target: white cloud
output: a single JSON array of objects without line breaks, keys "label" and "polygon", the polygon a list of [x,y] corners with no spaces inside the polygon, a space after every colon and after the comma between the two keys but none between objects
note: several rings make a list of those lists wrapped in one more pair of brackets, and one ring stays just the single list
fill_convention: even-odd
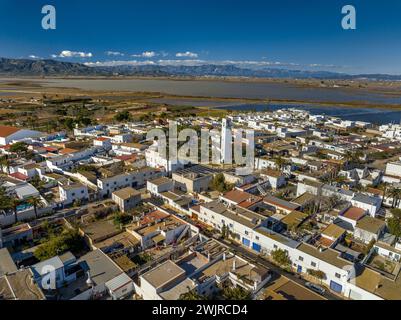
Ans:
[{"label": "white cloud", "polygon": [[109,56],[124,56],[124,53],[123,53],[116,51],[106,51],[105,54]]},{"label": "white cloud", "polygon": [[64,50],[59,53],[61,54],[55,55],[56,54],[50,55],[54,58],[89,58],[93,57],[93,54],[89,52],[89,53],[66,50]]},{"label": "white cloud", "polygon": [[41,59],[41,57],[34,55],[29,55],[29,58],[32,59]]},{"label": "white cloud", "polygon": [[181,57],[194,58],[198,58],[198,54],[196,53],[191,52],[189,51],[185,51],[187,52],[182,52],[176,53],[176,57]]},{"label": "white cloud", "polygon": [[133,54],[132,57],[147,58],[152,58],[156,56],[157,54],[156,52],[152,51],[146,51],[139,54]]}]

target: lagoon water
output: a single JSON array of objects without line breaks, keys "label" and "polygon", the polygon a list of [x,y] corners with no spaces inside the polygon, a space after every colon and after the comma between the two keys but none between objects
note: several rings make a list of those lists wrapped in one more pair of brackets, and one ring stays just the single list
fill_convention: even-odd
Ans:
[{"label": "lagoon water", "polygon": [[[273,104],[258,104],[244,105],[208,101],[207,103],[181,100],[175,103],[179,104],[206,105],[226,108],[236,110],[255,110],[260,111],[294,107],[307,110],[314,114],[323,114],[340,117],[344,119],[365,121],[379,124],[386,123],[401,123],[401,110],[396,110],[369,108],[348,108],[335,106],[336,103],[347,102],[368,102],[374,104],[401,104],[401,95],[382,94],[375,92],[355,89],[335,88],[307,88],[285,83],[253,82],[247,81],[186,80],[158,79],[23,79],[27,81],[37,82],[42,85],[52,87],[66,87],[87,90],[96,90],[142,92],[159,92],[173,95],[199,97],[232,98],[264,99],[277,100],[305,100],[318,103],[323,101],[332,102],[334,106],[322,106],[303,104],[299,105]],[[0,79],[1,83],[12,79]]]},{"label": "lagoon water", "polygon": [[239,81],[192,80],[150,79],[121,79],[116,80],[110,79],[51,79],[41,80],[35,79],[44,85],[51,86],[77,88],[87,90],[104,90],[121,91],[144,92],[160,92],[173,95],[205,97],[230,98],[266,99],[297,100],[305,100],[317,102],[321,101],[342,102],[357,102],[366,101],[371,103],[384,104],[401,104],[401,95],[389,95],[371,92],[365,90],[338,88],[306,88],[284,83],[255,82]]}]

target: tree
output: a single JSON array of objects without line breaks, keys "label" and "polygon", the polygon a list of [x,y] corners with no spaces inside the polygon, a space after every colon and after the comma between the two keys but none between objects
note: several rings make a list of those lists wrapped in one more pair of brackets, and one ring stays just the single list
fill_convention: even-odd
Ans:
[{"label": "tree", "polygon": [[222,290],[222,295],[225,299],[230,300],[252,300],[252,293],[249,291],[239,286],[234,287],[228,286]]},{"label": "tree", "polygon": [[287,267],[291,265],[292,263],[288,255],[288,252],[284,250],[280,249],[277,249],[273,251],[272,250],[271,255],[274,261],[278,264],[283,267]]},{"label": "tree", "polygon": [[0,164],[2,168],[2,171],[5,166],[6,170],[7,174],[11,173],[10,172],[10,163],[9,159],[7,155],[0,157]]},{"label": "tree", "polygon": [[232,190],[233,186],[233,185],[226,183],[225,178],[223,173],[220,173],[216,175],[211,182],[209,187],[214,190],[216,190],[222,193]]},{"label": "tree", "polygon": [[130,111],[120,111],[122,112],[118,112],[115,116],[114,119],[119,122],[128,121],[130,121],[132,118],[130,113],[128,112]]},{"label": "tree", "polygon": [[276,165],[276,167],[280,170],[282,170],[286,163],[285,159],[281,158],[283,157],[279,157],[275,159],[274,160],[274,161]]},{"label": "tree", "polygon": [[118,212],[116,213],[115,214],[113,220],[114,224],[118,226],[127,224],[127,223],[131,222],[132,218],[130,215],[124,213]]},{"label": "tree", "polygon": [[188,288],[189,291],[180,295],[179,300],[205,300],[207,299],[203,296],[197,293],[196,290],[189,290],[190,289],[188,286]]},{"label": "tree", "polygon": [[393,199],[392,202],[392,208],[398,207],[399,203],[400,203],[401,195],[401,189],[394,187],[393,187],[389,189],[388,194]]},{"label": "tree", "polygon": [[392,217],[388,219],[387,223],[388,227],[390,233],[398,237],[401,237],[401,209],[391,209]]},{"label": "tree", "polygon": [[307,269],[307,273],[312,276],[320,280],[321,282],[327,278],[326,274],[322,271],[321,270]]},{"label": "tree", "polygon": [[77,230],[64,230],[61,234],[55,235],[51,235],[49,240],[41,245],[35,250],[34,255],[38,260],[43,261],[53,257],[64,253],[68,251],[79,253],[84,247],[84,243],[83,239]]},{"label": "tree", "polygon": [[13,210],[15,219],[15,224],[18,223],[17,209],[22,203],[23,202],[19,199],[15,197],[11,198],[10,197],[9,204],[9,208]]},{"label": "tree", "polygon": [[37,209],[39,208],[43,208],[44,206],[44,204],[41,198],[37,196],[32,196],[27,199],[27,203],[32,206],[33,206],[36,220],[38,218],[38,214]]},{"label": "tree", "polygon": [[27,152],[28,151],[28,147],[26,143],[22,142],[18,142],[16,143],[11,145],[9,150],[13,153],[18,153],[16,154],[21,155]]}]

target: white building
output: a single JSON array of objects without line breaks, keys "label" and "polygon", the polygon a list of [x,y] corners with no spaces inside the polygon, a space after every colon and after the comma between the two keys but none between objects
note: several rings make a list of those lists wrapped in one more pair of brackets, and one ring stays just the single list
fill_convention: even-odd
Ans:
[{"label": "white building", "polygon": [[15,142],[26,139],[31,138],[36,138],[44,134],[40,132],[32,130],[23,129],[15,127],[9,126],[0,126],[0,146],[4,146],[10,144],[11,142]]},{"label": "white building", "polygon": [[85,185],[78,183],[72,183],[74,184],[60,185],[59,188],[59,193],[61,202],[65,205],[69,205],[74,203],[76,201],[80,201],[85,202],[89,200],[88,187]]},{"label": "white building", "polygon": [[401,177],[401,161],[397,161],[399,162],[391,162],[387,163],[386,169],[385,174],[391,176]]},{"label": "white building", "polygon": [[232,127],[231,120],[229,119],[224,119],[222,120],[221,141],[221,162],[231,164],[232,162]]}]

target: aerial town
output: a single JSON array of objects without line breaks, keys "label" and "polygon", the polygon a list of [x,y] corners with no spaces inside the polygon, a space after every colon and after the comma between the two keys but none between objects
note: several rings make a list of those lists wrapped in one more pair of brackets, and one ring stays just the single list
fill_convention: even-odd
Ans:
[{"label": "aerial town", "polygon": [[[378,125],[362,121],[343,120],[337,117],[313,114],[295,107],[268,112],[230,112],[225,115],[177,115],[174,120],[179,128],[216,129],[220,143],[220,163],[206,163],[170,158],[158,148],[162,141],[149,138],[149,131],[156,129],[166,132],[171,121],[160,113],[149,119],[134,120],[118,113],[113,122],[87,125],[75,122],[71,128],[51,133],[35,130],[31,127],[0,125],[0,300],[330,300],[401,300],[401,124]],[[228,163],[234,132],[239,129],[252,130],[254,142],[244,138],[241,144],[254,146],[252,171],[241,174],[237,165]]]}]

